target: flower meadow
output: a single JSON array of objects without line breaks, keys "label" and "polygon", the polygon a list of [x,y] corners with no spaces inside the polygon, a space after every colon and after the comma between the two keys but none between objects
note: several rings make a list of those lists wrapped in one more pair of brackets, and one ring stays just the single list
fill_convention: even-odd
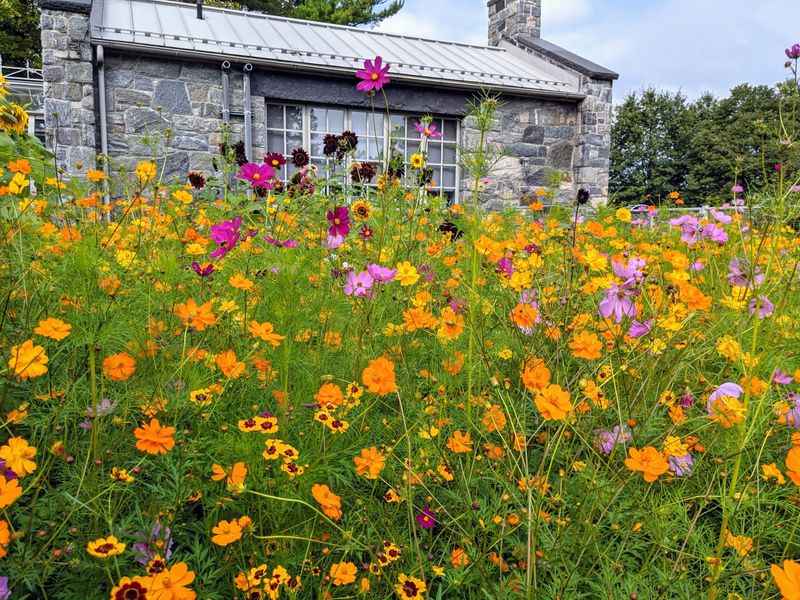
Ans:
[{"label": "flower meadow", "polygon": [[[348,132],[326,138],[327,178],[302,149],[249,164],[225,145],[217,173],[190,173],[185,181],[163,181],[157,162],[143,162],[127,175],[97,169],[75,176],[52,168],[45,152],[11,127],[5,128],[0,183],[0,511],[0,598],[155,600],[296,598],[507,599],[800,598],[800,239],[797,234],[797,175],[777,168],[770,190],[748,190],[737,184],[719,210],[686,214],[663,207],[590,207],[583,191],[570,206],[551,206],[552,191],[538,190],[523,209],[491,214],[479,211],[480,198],[491,189],[493,149],[481,143],[459,151],[471,181],[460,205],[437,198],[426,169],[426,139],[438,134],[429,119],[419,116],[420,151],[379,164],[355,162],[356,135]],[[391,93],[390,66],[378,57],[357,73],[360,91]],[[498,100],[483,95],[467,115],[481,132],[492,127]],[[289,161],[300,170],[287,178]]]}]

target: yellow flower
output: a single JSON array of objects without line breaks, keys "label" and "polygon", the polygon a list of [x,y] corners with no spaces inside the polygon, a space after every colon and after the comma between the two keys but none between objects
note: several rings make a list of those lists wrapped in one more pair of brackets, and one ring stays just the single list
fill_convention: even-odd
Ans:
[{"label": "yellow flower", "polygon": [[72,326],[57,318],[51,318],[53,317],[41,320],[33,331],[38,335],[60,341],[66,338],[70,333]]},{"label": "yellow flower", "polygon": [[628,223],[631,221],[632,216],[631,211],[623,207],[618,209],[615,213],[616,218],[621,221]]},{"label": "yellow flower", "polygon": [[408,261],[404,261],[397,264],[395,268],[396,268],[398,272],[395,279],[403,286],[407,286],[414,285],[419,280],[420,276],[415,266],[414,266]]},{"label": "yellow flower", "polygon": [[174,191],[172,195],[174,199],[184,204],[188,204],[192,202],[193,198],[192,194],[185,190],[181,189]]},{"label": "yellow flower", "polygon": [[424,157],[418,153],[413,153],[410,158],[410,163],[413,168],[418,169],[422,168],[424,164]]},{"label": "yellow flower", "polygon": [[7,467],[14,471],[19,477],[23,477],[35,471],[37,467],[36,463],[31,459],[37,454],[37,450],[34,446],[29,446],[27,441],[21,437],[11,437],[0,449],[0,458],[5,462]]},{"label": "yellow flower", "polygon": [[104,559],[113,556],[122,554],[126,546],[126,544],[119,542],[115,536],[109,536],[106,538],[99,538],[96,540],[88,542],[87,551],[91,556]]},{"label": "yellow flower", "polygon": [[156,166],[153,162],[145,161],[141,161],[135,168],[135,172],[141,184],[143,185],[154,178],[157,172]]},{"label": "yellow flower", "polygon": [[48,369],[46,365],[49,360],[43,347],[35,345],[32,340],[26,340],[22,345],[11,347],[11,357],[9,360],[9,366],[18,378],[25,379],[38,377],[46,373]]}]

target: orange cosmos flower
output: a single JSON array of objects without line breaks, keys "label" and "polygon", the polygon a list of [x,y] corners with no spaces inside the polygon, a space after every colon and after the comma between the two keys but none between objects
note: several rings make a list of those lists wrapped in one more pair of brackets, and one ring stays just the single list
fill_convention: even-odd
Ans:
[{"label": "orange cosmos flower", "polygon": [[708,309],[711,305],[713,298],[704,294],[699,288],[687,283],[680,284],[680,292],[681,300],[686,303],[691,310],[703,311]]},{"label": "orange cosmos flower", "polygon": [[229,278],[229,282],[232,287],[246,291],[250,290],[254,285],[253,281],[250,280],[245,277],[241,273],[237,273]]},{"label": "orange cosmos flower", "polygon": [[215,534],[212,538],[212,542],[220,546],[226,546],[238,540],[242,537],[242,529],[237,520],[227,521],[222,519],[211,531]]},{"label": "orange cosmos flower", "polygon": [[447,448],[448,448],[455,453],[467,453],[472,451],[472,442],[469,431],[462,435],[461,430],[456,430],[447,442]]},{"label": "orange cosmos flower", "polygon": [[785,560],[782,568],[777,565],[772,565],[770,569],[776,584],[781,592],[783,600],[800,600],[800,564],[792,560]]},{"label": "orange cosmos flower", "polygon": [[331,410],[340,405],[344,400],[344,396],[342,390],[338,385],[331,383],[327,383],[322,385],[315,396],[315,399],[321,408]]},{"label": "orange cosmos flower", "polygon": [[189,299],[185,304],[176,304],[174,310],[175,314],[180,318],[187,327],[191,327],[199,331],[203,331],[206,327],[214,324],[215,320],[215,315],[211,310],[212,302],[210,301],[198,306],[193,299]]},{"label": "orange cosmos flower", "polygon": [[565,418],[573,408],[568,391],[564,390],[557,384],[551,384],[539,392],[535,398],[535,404],[545,420],[561,420]]},{"label": "orange cosmos flower", "polygon": [[285,336],[278,335],[274,331],[273,325],[269,322],[259,323],[253,320],[248,327],[248,330],[254,338],[257,338],[267,342],[276,347],[280,345],[280,340],[285,339]]},{"label": "orange cosmos flower", "polygon": [[244,374],[245,370],[245,363],[242,361],[238,361],[237,357],[234,351],[229,349],[217,355],[215,362],[220,369],[227,377],[235,379]]},{"label": "orange cosmos flower", "polygon": [[228,486],[239,485],[243,484],[247,475],[247,469],[243,462],[237,462],[228,470],[223,466],[216,464],[212,465],[212,474],[211,479],[214,481],[219,481],[227,478],[226,482]]},{"label": "orange cosmos flower", "polygon": [[536,310],[532,305],[519,303],[514,308],[511,313],[511,318],[513,322],[521,328],[526,329],[532,328],[536,321],[538,314]]},{"label": "orange cosmos flower", "polygon": [[311,491],[314,498],[321,506],[323,513],[332,519],[337,520],[341,518],[343,514],[341,507],[341,498],[337,495],[331,492],[328,486],[323,484],[315,484]]},{"label": "orange cosmos flower", "polygon": [[37,467],[36,463],[32,459],[37,453],[37,449],[29,445],[27,441],[21,437],[11,437],[0,449],[0,458],[5,462],[6,466],[15,472],[19,477],[23,477],[35,471]]},{"label": "orange cosmos flower", "polygon": [[148,424],[144,424],[135,430],[134,434],[137,439],[136,448],[151,454],[165,454],[174,447],[175,442],[172,437],[175,432],[175,427],[165,427],[160,424],[158,420],[154,418]]},{"label": "orange cosmos flower", "polygon": [[191,584],[195,580],[195,575],[184,562],[179,562],[174,564],[171,568],[165,569],[153,577],[148,594],[148,600],[195,600],[196,596],[195,592],[185,587]]},{"label": "orange cosmos flower", "polygon": [[384,396],[397,390],[393,363],[384,357],[369,361],[369,366],[362,371],[362,380],[364,385],[368,391]]},{"label": "orange cosmos flower", "polygon": [[523,362],[521,377],[523,383],[528,390],[532,392],[543,390],[549,384],[551,374],[549,370],[541,359],[533,359],[524,363]]},{"label": "orange cosmos flower", "polygon": [[600,358],[603,345],[596,334],[583,330],[574,336],[572,341],[568,345],[573,351],[573,356],[577,358],[583,358],[589,360],[594,360]]},{"label": "orange cosmos flower", "polygon": [[800,486],[800,447],[794,445],[788,452],[785,462],[787,467],[787,475],[795,485]]},{"label": "orange cosmos flower", "polygon": [[5,477],[0,476],[0,510],[9,506],[20,497],[23,491],[19,484],[18,479],[5,480]]},{"label": "orange cosmos flower", "polygon": [[9,367],[13,370],[15,375],[21,379],[36,378],[46,373],[48,369],[46,365],[49,360],[43,347],[35,345],[32,340],[27,340],[20,345],[12,346],[11,351],[11,357],[8,362]]},{"label": "orange cosmos flower", "polygon": [[70,333],[72,326],[57,318],[47,318],[47,319],[40,321],[34,331],[38,335],[60,341],[67,337]]},{"label": "orange cosmos flower", "polygon": [[626,466],[631,470],[643,472],[644,480],[649,483],[656,481],[661,475],[667,472],[669,468],[669,464],[665,456],[655,448],[651,446],[647,446],[641,450],[634,448],[629,448],[629,457],[625,461]]},{"label": "orange cosmos flower", "polygon": [[333,586],[340,586],[349,584],[355,582],[356,578],[357,569],[356,565],[350,562],[341,562],[331,565],[330,574]]},{"label": "orange cosmos flower", "polygon": [[456,548],[451,550],[451,557],[450,561],[454,568],[461,568],[467,566],[469,563],[469,559],[465,550],[460,548]]},{"label": "orange cosmos flower", "polygon": [[499,405],[493,404],[486,412],[482,420],[483,425],[485,426],[488,432],[501,431],[506,427],[507,419],[503,411]]},{"label": "orange cosmos flower", "polygon": [[357,474],[373,480],[377,478],[384,467],[386,462],[386,457],[374,446],[368,449],[362,449],[360,456],[356,456],[353,460],[356,466],[356,470]]},{"label": "orange cosmos flower", "polygon": [[114,381],[124,381],[130,378],[136,370],[135,361],[132,357],[124,353],[118,353],[105,358],[103,364],[103,369],[105,376]]}]

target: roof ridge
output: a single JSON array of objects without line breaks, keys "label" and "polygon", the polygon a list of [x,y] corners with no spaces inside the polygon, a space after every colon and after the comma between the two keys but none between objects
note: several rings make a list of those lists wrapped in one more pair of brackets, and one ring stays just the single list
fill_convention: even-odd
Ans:
[{"label": "roof ridge", "polygon": [[[268,20],[280,21],[298,24],[305,24],[313,26],[354,31],[373,35],[428,42],[433,42],[450,46],[457,46],[482,49],[503,53],[507,52],[505,49],[495,46],[453,41],[427,37],[405,35],[391,32],[379,31],[352,26],[267,14],[253,11],[239,10],[203,4],[203,12],[212,12],[229,13]],[[130,2],[175,5],[185,7],[194,5],[191,3],[178,0],[127,0]]]}]

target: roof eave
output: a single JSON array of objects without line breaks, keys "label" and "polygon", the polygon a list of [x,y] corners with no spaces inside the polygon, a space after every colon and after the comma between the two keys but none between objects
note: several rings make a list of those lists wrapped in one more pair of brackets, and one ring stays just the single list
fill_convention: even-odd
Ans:
[{"label": "roof eave", "polygon": [[[105,39],[93,37],[92,44],[101,45],[105,48],[126,51],[209,62],[215,59],[220,61],[232,59],[274,69],[278,71],[345,76],[353,76],[353,70],[345,68],[319,65],[306,65],[277,60],[273,60],[242,55],[220,54],[203,51],[152,46],[148,46],[132,42]],[[587,95],[573,90],[557,90],[535,89],[502,85],[483,86],[470,82],[463,82],[441,79],[432,79],[431,83],[450,90],[479,91],[483,89],[523,97],[542,98],[575,101],[582,101]],[[420,86],[420,78],[392,74],[392,81]]]},{"label": "roof eave", "polygon": [[525,49],[539,53],[578,72],[591,78],[600,80],[613,81],[619,79],[619,74],[615,72],[548,41],[530,35],[522,35],[511,41]]}]

